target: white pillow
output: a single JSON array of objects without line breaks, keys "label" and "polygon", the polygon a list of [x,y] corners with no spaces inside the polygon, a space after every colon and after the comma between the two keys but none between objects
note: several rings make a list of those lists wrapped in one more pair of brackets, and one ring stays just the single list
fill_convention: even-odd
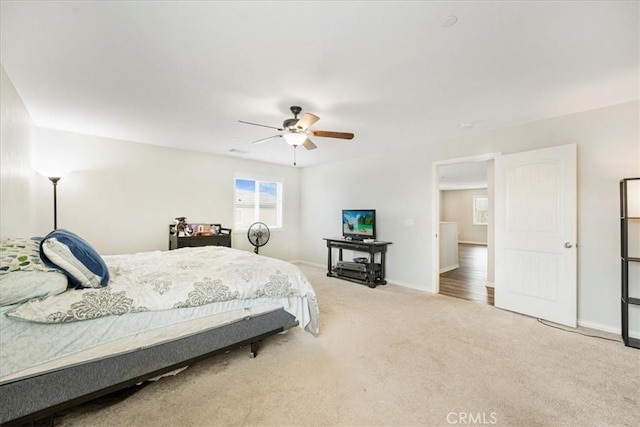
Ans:
[{"label": "white pillow", "polygon": [[68,286],[68,281],[65,275],[57,271],[14,271],[7,274],[0,275],[0,306],[5,306],[22,303],[34,298],[39,298],[58,294],[64,292]]}]

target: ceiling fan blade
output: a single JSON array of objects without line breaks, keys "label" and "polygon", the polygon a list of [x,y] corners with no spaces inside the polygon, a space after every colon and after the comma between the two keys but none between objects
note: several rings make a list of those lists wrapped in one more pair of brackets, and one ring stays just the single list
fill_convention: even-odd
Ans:
[{"label": "ceiling fan blade", "polygon": [[253,142],[253,144],[259,144],[270,140],[273,139],[282,137],[282,135],[276,135],[272,136],[258,140]]},{"label": "ceiling fan blade", "polygon": [[305,113],[298,121],[296,124],[296,127],[303,130],[306,130],[312,125],[320,119],[319,117],[313,114],[309,113]]},{"label": "ceiling fan blade", "polygon": [[278,130],[279,131],[283,131],[284,129],[271,126],[254,123],[240,120],[238,121],[241,123],[258,126],[274,129]]},{"label": "ceiling fan blade", "polygon": [[308,138],[307,138],[302,145],[302,146],[308,150],[313,150],[317,148],[317,146]]},{"label": "ceiling fan blade", "polygon": [[314,136],[334,138],[343,139],[349,139],[349,140],[354,138],[354,134],[353,133],[341,132],[337,132],[317,130],[313,130],[308,133]]}]

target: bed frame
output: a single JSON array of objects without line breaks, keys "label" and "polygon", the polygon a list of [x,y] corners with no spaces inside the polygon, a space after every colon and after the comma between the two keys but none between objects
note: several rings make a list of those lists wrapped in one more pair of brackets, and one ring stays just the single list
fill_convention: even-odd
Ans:
[{"label": "bed frame", "polygon": [[245,318],[223,326],[217,327],[170,341],[137,350],[103,358],[24,378],[6,381],[0,384],[0,425],[5,426],[29,424],[52,416],[58,412],[79,404],[120,390],[204,359],[214,354],[243,345],[250,345],[250,356],[255,357],[262,339],[298,325],[298,321],[283,309],[273,311]]}]

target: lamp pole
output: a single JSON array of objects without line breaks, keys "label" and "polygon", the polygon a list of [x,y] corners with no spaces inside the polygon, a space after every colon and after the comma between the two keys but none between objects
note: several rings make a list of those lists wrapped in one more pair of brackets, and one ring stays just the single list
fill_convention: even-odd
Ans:
[{"label": "lamp pole", "polygon": [[54,215],[54,230],[58,229],[57,228],[57,184],[60,179],[60,177],[48,177],[48,179],[52,182],[53,186],[53,193]]}]

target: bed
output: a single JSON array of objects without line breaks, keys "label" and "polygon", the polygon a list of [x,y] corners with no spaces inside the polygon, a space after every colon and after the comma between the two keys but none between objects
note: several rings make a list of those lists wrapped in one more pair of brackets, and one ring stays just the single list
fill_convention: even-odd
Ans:
[{"label": "bed", "polygon": [[[263,338],[297,326],[314,335],[318,335],[319,319],[317,300],[313,289],[303,273],[291,263],[230,248],[213,246],[100,257],[79,237],[63,230],[57,232],[57,244],[73,250],[57,253],[81,263],[76,265],[66,264],[47,248],[47,243],[56,238],[50,235],[39,241],[15,240],[2,243],[2,264],[0,273],[0,425],[20,424],[47,417],[63,409],[177,370],[218,352],[246,344],[254,357]],[[92,266],[67,239],[79,240],[82,251],[89,250],[96,264]],[[37,296],[23,294],[26,289],[36,289]]]}]

